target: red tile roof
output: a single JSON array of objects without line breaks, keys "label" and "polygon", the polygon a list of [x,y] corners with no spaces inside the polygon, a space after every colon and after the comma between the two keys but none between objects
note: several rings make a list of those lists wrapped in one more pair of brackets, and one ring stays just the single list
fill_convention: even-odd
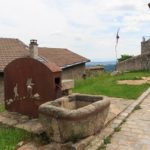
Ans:
[{"label": "red tile roof", "polygon": [[49,61],[54,62],[59,66],[63,68],[65,68],[76,64],[85,62],[89,61],[88,59],[77,54],[70,51],[71,50],[60,48],[45,48],[45,47],[43,48],[39,47],[39,56],[43,57]]},{"label": "red tile roof", "polygon": [[3,71],[6,65],[12,61],[13,60],[17,58],[18,58],[22,57],[27,56],[28,52],[27,50],[27,46],[19,40],[18,39],[4,38],[0,38],[0,72],[4,72]]},{"label": "red tile roof", "polygon": [[[70,51],[70,50],[59,48],[44,48],[46,47],[40,48],[39,46],[39,56],[45,59],[50,62],[56,63],[59,67],[64,68],[81,63],[83,63],[89,61],[88,59]],[[29,55],[28,46],[26,46],[23,42],[18,39],[6,38],[0,38],[0,72],[4,72],[3,71],[5,67],[5,66],[13,60],[17,58],[25,57]]]}]

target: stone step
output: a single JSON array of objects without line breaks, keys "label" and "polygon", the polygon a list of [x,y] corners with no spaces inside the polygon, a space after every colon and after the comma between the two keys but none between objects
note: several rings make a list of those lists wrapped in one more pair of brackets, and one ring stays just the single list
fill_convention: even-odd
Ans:
[{"label": "stone step", "polygon": [[22,129],[23,129],[34,134],[40,134],[44,132],[45,130],[41,123],[40,123],[38,119],[31,119],[27,116],[19,114],[20,113],[12,112],[5,111],[1,113],[0,114],[0,123],[5,124],[9,126],[16,127]]}]

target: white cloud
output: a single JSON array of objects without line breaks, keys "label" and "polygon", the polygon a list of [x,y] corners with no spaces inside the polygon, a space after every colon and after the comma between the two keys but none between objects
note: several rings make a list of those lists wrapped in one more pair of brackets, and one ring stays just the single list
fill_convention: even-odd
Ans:
[{"label": "white cloud", "polygon": [[120,38],[118,48],[118,56],[124,53],[135,54],[139,54],[140,50],[140,43],[142,35],[148,35],[150,32],[149,26],[150,22],[150,11],[147,6],[148,0],[113,0],[109,1],[103,0],[39,0],[12,0],[14,1],[6,0],[0,0],[0,29],[1,37],[12,37],[19,38],[27,44],[31,38],[37,38],[40,46],[59,47],[65,47],[70,49],[80,54],[90,58],[98,58],[102,59],[105,58],[110,59],[115,58],[114,48],[115,42],[116,31],[118,27],[121,27],[120,34]]}]

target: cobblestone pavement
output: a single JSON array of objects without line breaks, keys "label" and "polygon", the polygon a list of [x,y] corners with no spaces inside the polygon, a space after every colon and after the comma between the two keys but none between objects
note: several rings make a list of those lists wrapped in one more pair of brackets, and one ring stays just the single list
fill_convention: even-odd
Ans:
[{"label": "cobblestone pavement", "polygon": [[121,131],[117,132],[115,132],[111,139],[111,143],[107,145],[106,150],[150,150],[150,93],[146,99],[145,97],[145,99],[140,106],[141,106],[141,109],[138,109],[133,112],[126,121],[121,127]]}]

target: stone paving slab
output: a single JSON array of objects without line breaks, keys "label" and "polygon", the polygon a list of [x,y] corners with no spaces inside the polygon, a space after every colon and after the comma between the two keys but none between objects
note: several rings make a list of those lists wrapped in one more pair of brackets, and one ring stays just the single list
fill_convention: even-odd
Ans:
[{"label": "stone paving slab", "polygon": [[127,120],[121,127],[121,131],[114,134],[111,139],[111,144],[108,144],[106,148],[106,150],[150,150],[150,93],[149,96],[140,104],[141,109],[135,110],[130,116]]},{"label": "stone paving slab", "polygon": [[135,100],[119,98],[111,97],[102,96],[110,100],[111,102],[109,113],[107,118],[105,124],[107,124],[112,120],[115,118],[123,111],[131,104],[134,102],[135,102]]},{"label": "stone paving slab", "polygon": [[[19,114],[15,112],[10,112],[7,111],[0,113],[0,123],[1,123],[15,127],[24,129],[28,131],[36,134],[40,134],[45,131],[44,127],[42,125],[39,121],[38,119],[29,119],[29,117],[24,115]],[[117,98],[107,97],[106,96],[104,97],[111,100],[110,110],[106,121],[105,124],[107,124],[125,109],[132,103],[133,103],[133,100],[129,100],[120,98]]]},{"label": "stone paving slab", "polygon": [[5,112],[0,113],[0,123],[15,127],[20,128],[35,134],[40,134],[44,132],[45,130],[43,126],[41,124],[38,119],[29,119],[29,117],[24,115],[18,114],[19,113],[5,111]]},{"label": "stone paving slab", "polygon": [[26,144],[16,150],[37,150],[37,146],[34,145],[34,143],[30,143]]},{"label": "stone paving slab", "polygon": [[[104,139],[107,137],[111,137],[115,132],[115,129],[119,127],[120,127],[121,124],[125,122],[124,121],[128,118],[126,117],[129,117],[134,110],[136,106],[137,106],[143,102],[150,94],[150,88],[144,92],[141,96],[121,113],[112,121],[108,124],[100,134],[96,135],[95,136],[88,145],[84,150],[96,150],[104,143]],[[108,149],[111,150],[119,150],[121,149],[116,149],[117,144],[112,144],[111,147],[113,149]],[[125,148],[122,150],[131,150],[126,148]],[[78,150],[82,150],[84,149],[80,149]],[[142,148],[141,150],[143,150]]]},{"label": "stone paving slab", "polygon": [[[135,120],[138,120],[141,118],[146,122],[149,122],[150,118],[148,118],[150,115],[149,105],[150,93],[150,88],[140,96],[137,100],[126,107],[123,112],[120,112],[115,118],[115,119],[108,123],[104,129],[103,128],[102,132],[94,136],[91,136],[77,143],[73,144],[69,143],[67,148],[67,145],[64,145],[63,149],[58,146],[58,148],[56,143],[40,147],[35,147],[39,150],[96,150],[103,144],[104,140],[104,138],[109,137],[113,135],[112,141],[111,144],[107,145],[107,150],[150,150],[149,144],[150,138],[149,139],[150,134],[148,126],[150,124],[148,123],[145,125],[141,120],[136,122]],[[140,113],[142,109],[134,112],[135,107],[139,105],[140,103],[144,110]],[[122,125],[122,129],[121,132],[115,132],[115,128],[117,128],[121,126]],[[130,114],[133,112],[135,114],[137,119],[135,119],[135,117]],[[121,125],[123,124],[126,118],[129,117],[129,118],[125,124]],[[145,130],[139,130],[139,127],[140,127]],[[145,113],[144,109],[148,109],[145,111],[149,113]],[[142,103],[143,101],[145,102],[146,100],[146,104]],[[143,115],[144,113],[144,117],[142,117]],[[134,127],[134,128],[131,127],[135,126]],[[23,149],[18,149],[21,150]]]},{"label": "stone paving slab", "polygon": [[[100,144],[103,142],[99,140],[104,138],[102,137],[109,135],[110,132],[113,132],[113,129],[111,128],[107,128],[100,134],[95,139],[95,136],[91,136],[87,138],[82,140],[75,144],[69,143],[68,143],[64,145],[62,144],[61,146],[59,143],[59,145],[55,143],[51,143],[51,144],[45,146],[37,147],[38,150],[64,150],[62,149],[67,150],[65,149],[70,150],[82,150],[93,141],[92,145],[93,144],[96,145],[95,150],[96,150],[97,146],[97,143]],[[107,124],[118,115],[133,103],[133,101],[131,100],[126,100],[119,98],[112,98],[108,97],[106,98],[111,99],[111,103],[110,110],[107,121],[106,120],[106,124]],[[24,145],[23,148],[25,148],[29,146],[30,148],[31,144]],[[35,144],[33,144],[33,147],[35,147]],[[23,149],[18,149],[21,150]],[[93,140],[94,139],[96,140]]]}]

